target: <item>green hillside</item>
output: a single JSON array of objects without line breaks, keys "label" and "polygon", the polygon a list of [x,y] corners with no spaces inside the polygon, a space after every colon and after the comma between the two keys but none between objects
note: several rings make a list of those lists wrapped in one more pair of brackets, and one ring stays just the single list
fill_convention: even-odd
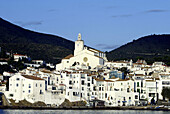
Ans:
[{"label": "green hillside", "polygon": [[48,62],[58,63],[61,59],[62,58],[72,53],[73,53],[74,47],[74,42],[68,40],[61,37],[52,35],[35,32],[25,29],[11,23],[0,18],[0,46],[3,50],[8,51],[15,53],[16,52],[22,54],[26,54],[30,56],[31,58],[36,59],[42,59]]},{"label": "green hillside", "polygon": [[107,53],[107,56],[110,61],[113,60],[127,59],[131,59],[135,60],[139,58],[140,59],[144,59],[151,63],[154,61],[163,61],[170,65],[170,35],[166,34],[167,35],[151,35],[140,38],[124,45],[118,48]]}]

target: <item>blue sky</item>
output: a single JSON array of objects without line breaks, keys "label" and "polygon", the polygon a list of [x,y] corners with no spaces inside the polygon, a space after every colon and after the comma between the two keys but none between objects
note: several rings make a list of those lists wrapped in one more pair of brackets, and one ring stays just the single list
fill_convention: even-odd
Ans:
[{"label": "blue sky", "polygon": [[0,14],[1,18],[5,19],[13,23],[28,29],[35,31],[40,32],[57,35],[73,41],[75,41],[79,32],[82,34],[82,39],[85,40],[85,44],[87,45],[103,51],[109,51],[119,46],[120,46],[140,37],[152,34],[166,34],[170,33],[170,0],[109,0],[0,0]]}]

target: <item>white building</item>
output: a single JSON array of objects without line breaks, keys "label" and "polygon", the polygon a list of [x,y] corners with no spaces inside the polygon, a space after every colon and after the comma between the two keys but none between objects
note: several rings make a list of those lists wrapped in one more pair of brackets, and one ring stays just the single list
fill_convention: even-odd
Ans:
[{"label": "white building", "polygon": [[14,61],[18,61],[19,59],[28,58],[28,56],[27,55],[17,54],[13,54],[14,58]]},{"label": "white building", "polygon": [[56,70],[61,70],[69,68],[72,66],[76,66],[80,68],[83,66],[87,66],[93,68],[97,67],[98,66],[103,66],[105,61],[107,61],[106,54],[104,52],[94,49],[87,47],[84,46],[84,42],[81,38],[81,34],[79,32],[78,39],[79,40],[75,41],[75,45],[74,56],[72,55],[70,55],[66,57],[63,59],[62,59],[61,63],[56,65]]},{"label": "white building", "polygon": [[9,79],[9,91],[6,91],[5,94],[8,99],[12,99],[16,100],[17,103],[18,101],[26,99],[28,101],[32,103],[34,103],[38,101],[40,101],[44,102],[45,92],[45,80],[42,79],[38,77],[25,75],[21,75],[19,72],[18,74],[16,74],[10,78]]}]

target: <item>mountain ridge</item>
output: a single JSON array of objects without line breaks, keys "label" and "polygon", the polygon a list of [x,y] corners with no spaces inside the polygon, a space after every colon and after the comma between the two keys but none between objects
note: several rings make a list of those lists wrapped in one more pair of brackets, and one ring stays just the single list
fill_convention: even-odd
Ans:
[{"label": "mountain ridge", "polygon": [[[26,54],[30,55],[33,59],[44,59],[48,62],[52,62],[56,63],[60,61],[53,58],[59,58],[61,59],[69,54],[73,53],[74,47],[74,42],[58,36],[49,34],[41,33],[29,30],[13,24],[1,18],[0,19],[0,46],[7,51],[11,51],[19,53]],[[36,52],[38,52],[38,50],[40,55],[34,54]],[[41,50],[41,49],[45,52],[40,52]],[[20,44],[21,48],[19,46]],[[36,45],[37,43],[37,47]],[[50,49],[52,50],[49,50]],[[55,52],[56,51],[58,52]]]},{"label": "mountain ridge", "polygon": [[159,58],[161,60],[160,58],[166,57],[167,59],[170,55],[170,34],[164,34],[156,35],[155,34],[151,35],[145,36],[133,41],[121,46],[118,48],[111,51],[107,53],[107,56],[110,61],[114,60],[127,59],[135,59],[133,60],[139,59],[139,58],[148,60],[153,62],[154,58],[155,58],[155,61],[159,61],[156,58]]}]

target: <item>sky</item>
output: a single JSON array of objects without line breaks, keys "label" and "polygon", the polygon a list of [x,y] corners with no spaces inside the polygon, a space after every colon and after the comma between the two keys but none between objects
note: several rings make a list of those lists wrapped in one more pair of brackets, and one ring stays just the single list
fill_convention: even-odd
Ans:
[{"label": "sky", "polygon": [[85,42],[85,45],[98,49],[102,51],[109,51],[114,49],[118,47],[141,37],[153,34],[170,34],[170,0],[0,0],[0,17],[24,28],[39,32],[56,35],[63,37],[69,40],[73,41],[77,40],[78,33],[82,33],[82,38]]}]

